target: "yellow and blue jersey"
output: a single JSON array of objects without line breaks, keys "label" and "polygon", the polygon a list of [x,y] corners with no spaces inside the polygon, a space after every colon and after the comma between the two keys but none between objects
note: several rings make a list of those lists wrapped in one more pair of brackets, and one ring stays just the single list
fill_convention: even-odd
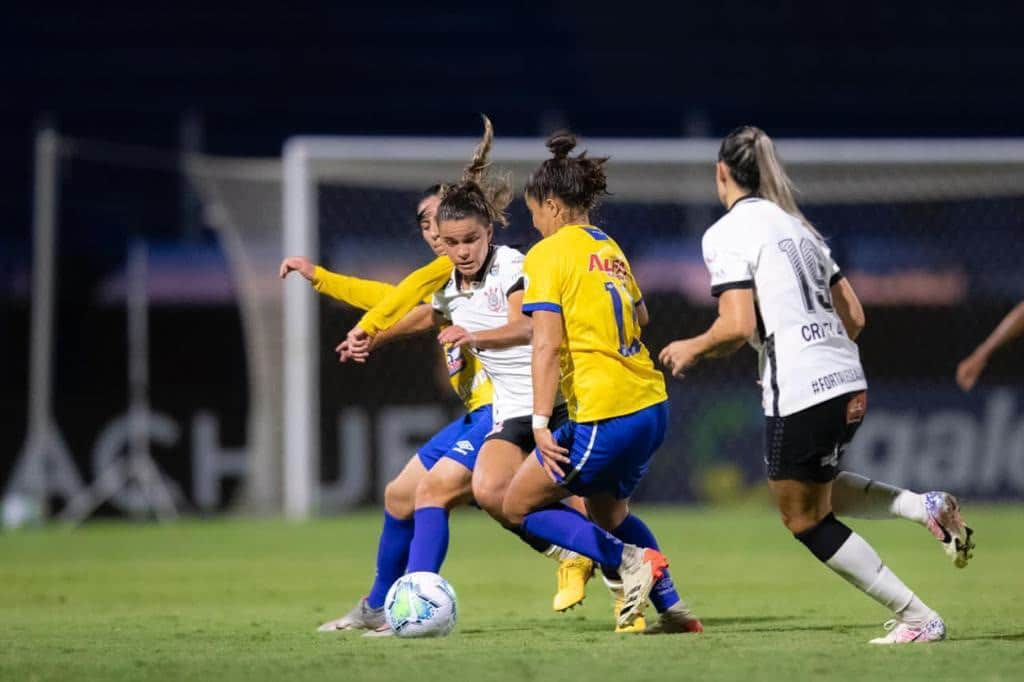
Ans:
[{"label": "yellow and blue jersey", "polygon": [[[371,311],[363,318],[376,320],[372,326],[374,333],[391,326],[419,303],[431,303],[433,293],[444,286],[451,274],[453,267],[448,257],[441,257],[409,275],[399,286],[337,274],[316,265],[312,283],[315,290],[357,308]],[[492,403],[492,385],[479,359],[472,353],[449,347],[446,351],[446,366],[452,388],[470,413]]]},{"label": "yellow and blue jersey", "polygon": [[542,310],[561,313],[563,320],[563,341],[560,350],[561,386],[569,405],[570,417],[575,422],[591,422],[629,414],[667,400],[664,377],[654,366],[648,351],[640,340],[640,329],[635,309],[643,300],[623,251],[612,238],[596,227],[570,224],[538,243],[527,254],[524,265],[526,287],[522,310],[527,314]]}]

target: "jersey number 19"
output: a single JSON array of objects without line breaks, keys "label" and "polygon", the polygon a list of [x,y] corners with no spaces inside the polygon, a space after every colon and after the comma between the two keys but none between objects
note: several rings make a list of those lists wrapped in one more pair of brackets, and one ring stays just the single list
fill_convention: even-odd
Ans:
[{"label": "jersey number 19", "polygon": [[779,249],[785,253],[795,274],[807,313],[815,313],[815,301],[825,312],[832,312],[833,308],[829,283],[826,277],[826,272],[821,253],[811,240],[802,237],[798,248],[793,239],[785,239],[779,242]]}]

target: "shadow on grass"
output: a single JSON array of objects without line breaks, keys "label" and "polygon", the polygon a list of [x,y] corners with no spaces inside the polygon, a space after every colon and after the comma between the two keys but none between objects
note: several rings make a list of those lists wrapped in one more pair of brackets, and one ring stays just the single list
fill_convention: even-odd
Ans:
[{"label": "shadow on grass", "polygon": [[1024,632],[1018,633],[994,634],[965,637],[954,636],[950,638],[950,641],[984,641],[989,640],[1012,641],[1020,641],[1024,642]]}]

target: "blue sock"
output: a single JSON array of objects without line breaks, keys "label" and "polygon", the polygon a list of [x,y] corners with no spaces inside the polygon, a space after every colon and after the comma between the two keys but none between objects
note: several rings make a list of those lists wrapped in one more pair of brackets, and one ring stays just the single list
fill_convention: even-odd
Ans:
[{"label": "blue sock", "polygon": [[379,608],[383,606],[387,592],[391,586],[403,573],[408,559],[410,543],[414,532],[414,519],[399,519],[384,511],[384,523],[379,541],[375,579],[367,598],[368,605],[372,608]]},{"label": "blue sock", "polygon": [[[614,536],[627,543],[649,548],[658,549],[657,540],[651,531],[642,520],[631,513],[613,532]],[[659,613],[664,611],[681,600],[675,588],[667,568],[661,577],[655,584],[650,596],[650,601]]]},{"label": "blue sock", "polygon": [[449,543],[448,511],[441,507],[426,507],[414,511],[415,530],[410,547],[407,569],[408,573],[423,571],[438,573],[446,555]]},{"label": "blue sock", "polygon": [[561,504],[557,504],[527,514],[522,525],[527,532],[551,543],[574,551],[593,560],[598,563],[617,567],[621,564],[623,545],[619,540],[588,520],[577,512]]}]

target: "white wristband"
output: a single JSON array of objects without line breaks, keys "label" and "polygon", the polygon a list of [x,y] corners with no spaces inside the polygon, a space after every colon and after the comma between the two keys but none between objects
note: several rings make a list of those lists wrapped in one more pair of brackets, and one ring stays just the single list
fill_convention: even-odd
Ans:
[{"label": "white wristband", "polygon": [[548,428],[550,417],[548,416],[534,414],[532,417],[532,429],[543,429]]}]

